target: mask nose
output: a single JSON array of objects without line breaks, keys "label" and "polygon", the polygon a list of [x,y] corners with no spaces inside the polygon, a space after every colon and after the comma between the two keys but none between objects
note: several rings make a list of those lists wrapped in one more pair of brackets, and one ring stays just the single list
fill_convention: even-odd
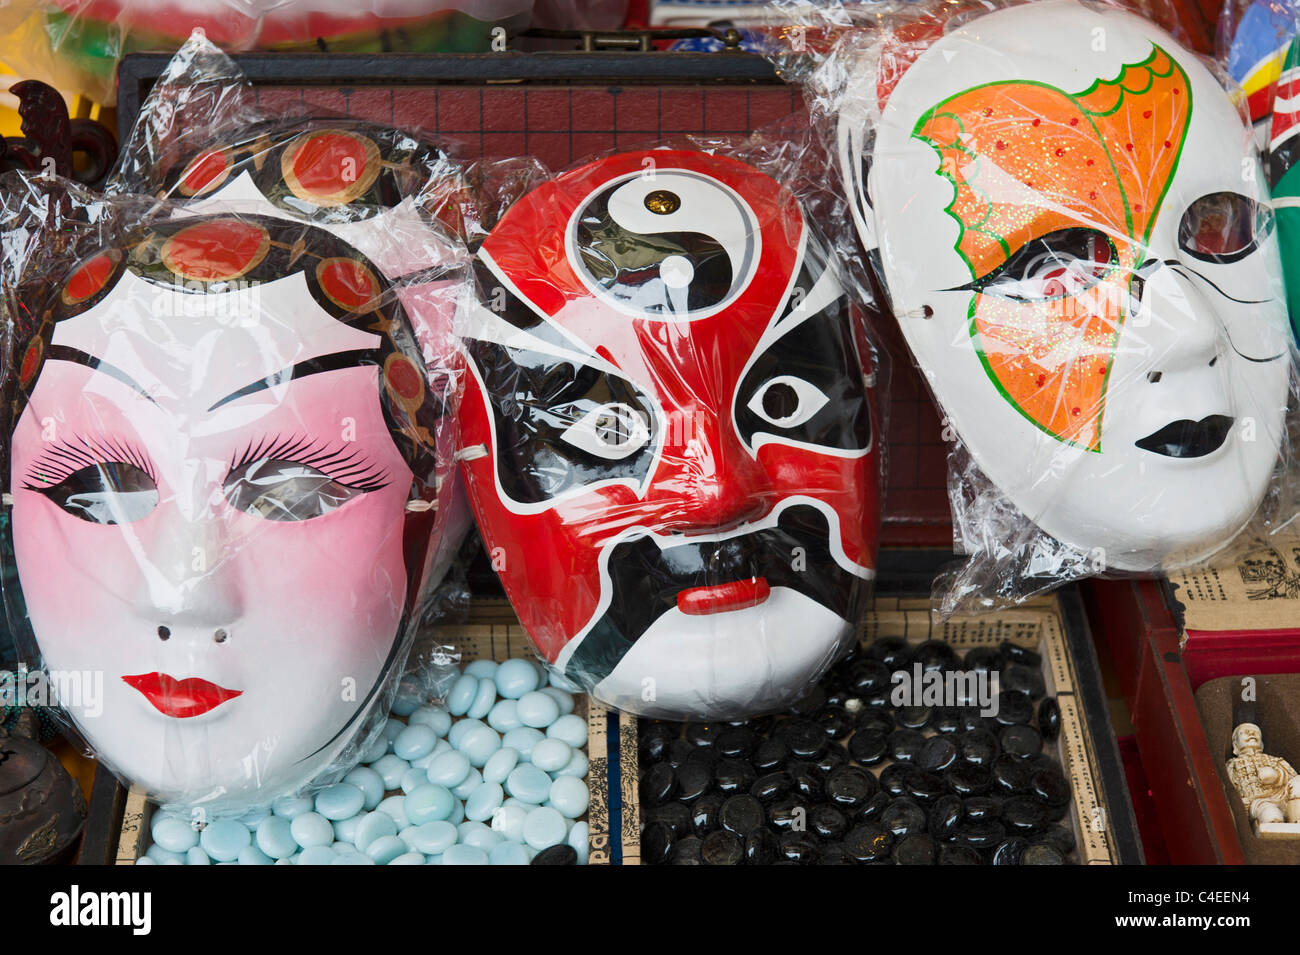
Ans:
[{"label": "mask nose", "polygon": [[136,603],[136,613],[144,619],[155,621],[159,637],[165,640],[179,630],[196,631],[198,636],[210,636],[220,644],[230,634],[228,629],[243,613],[242,592],[224,523],[220,515],[208,513],[194,518],[185,517],[175,507],[163,505],[166,509],[156,515],[156,530],[147,552],[138,555],[144,578]]},{"label": "mask nose", "polygon": [[1225,326],[1211,298],[1202,291],[1196,278],[1185,273],[1177,262],[1158,263],[1143,284],[1136,314],[1130,316],[1138,347],[1147,350],[1148,380],[1157,382],[1175,374],[1198,371],[1214,366],[1225,344]]}]

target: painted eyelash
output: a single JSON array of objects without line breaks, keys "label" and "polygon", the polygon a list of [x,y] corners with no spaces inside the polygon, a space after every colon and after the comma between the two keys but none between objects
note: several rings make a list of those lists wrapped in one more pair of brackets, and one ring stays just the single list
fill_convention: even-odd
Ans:
[{"label": "painted eyelash", "polygon": [[231,465],[231,473],[260,460],[281,460],[295,462],[321,471],[337,482],[355,490],[366,492],[378,490],[388,486],[388,471],[367,462],[360,449],[331,449],[325,441],[302,436],[277,437],[267,437],[255,444],[250,444]]},{"label": "painted eyelash", "polygon": [[157,484],[156,473],[146,454],[128,443],[100,439],[94,440],[76,435],[71,441],[59,441],[49,446],[29,468],[24,480],[24,489],[37,491],[46,490],[61,483],[74,473],[86,467],[126,463],[138,468]]}]

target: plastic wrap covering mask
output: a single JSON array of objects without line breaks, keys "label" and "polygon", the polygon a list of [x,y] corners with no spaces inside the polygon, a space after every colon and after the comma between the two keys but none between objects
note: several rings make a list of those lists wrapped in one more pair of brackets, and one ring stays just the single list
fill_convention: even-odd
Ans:
[{"label": "plastic wrap covering mask", "polygon": [[516,612],[548,660],[603,701],[632,712],[686,718],[736,717],[789,703],[845,649],[871,589],[878,522],[877,468],[869,376],[864,372],[862,339],[825,248],[788,189],[744,162],[703,152],[661,150],[616,155],[569,172],[518,201],[496,227],[478,255],[479,302],[465,325],[471,376],[460,418],[465,468],[478,523]]},{"label": "plastic wrap covering mask", "polygon": [[1066,2],[1026,4],[976,18],[926,42],[886,38],[873,63],[867,56],[841,113],[841,156],[847,180],[869,185],[858,197],[858,224],[866,246],[876,248],[898,322],[944,413],[980,469],[1041,529],[1107,567],[1131,571],[1169,569],[1206,556],[1231,539],[1255,513],[1267,489],[1283,441],[1290,357],[1276,241],[1249,129],[1210,72],[1170,37],[1134,15]]},{"label": "plastic wrap covering mask", "polygon": [[443,424],[445,393],[430,389],[411,325],[382,274],[353,248],[317,228],[263,217],[204,216],[179,219],[138,230],[72,268],[16,337],[7,486],[12,502],[11,540],[19,588],[7,593],[9,618],[33,640],[47,670],[103,674],[103,697],[97,712],[62,700],[77,728],[107,766],[164,803],[201,803],[215,811],[255,806],[311,780],[344,750],[379,701],[407,646],[407,618],[423,586],[422,569],[437,540],[435,433]]}]

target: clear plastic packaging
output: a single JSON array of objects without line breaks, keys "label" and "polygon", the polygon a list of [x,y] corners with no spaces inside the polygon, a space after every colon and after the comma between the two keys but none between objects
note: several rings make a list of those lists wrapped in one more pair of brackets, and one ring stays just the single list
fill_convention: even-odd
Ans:
[{"label": "clear plastic packaging", "polygon": [[1019,4],[913,4],[837,10],[835,45],[803,73],[810,102],[854,198],[854,222],[918,367],[936,399],[952,449],[949,484],[956,549],[969,559],[935,586],[936,608],[944,614],[1018,600],[1073,578],[1105,572],[1159,573],[1207,560],[1246,529],[1265,534],[1295,516],[1292,475],[1298,355],[1287,322],[1280,257],[1264,172],[1239,95],[1220,72],[1147,20],[1108,4],[1048,0]]},{"label": "clear plastic packaging", "polygon": [[461,458],[486,550],[522,623],[552,668],[605,704],[635,713],[675,719],[737,719],[789,705],[806,691],[853,641],[874,580],[880,497],[876,387],[861,295],[848,290],[836,256],[808,208],[787,184],[822,184],[806,139],[693,140],[609,155],[570,169],[519,199],[493,229],[475,257],[478,296],[461,321],[469,373],[460,419]]}]

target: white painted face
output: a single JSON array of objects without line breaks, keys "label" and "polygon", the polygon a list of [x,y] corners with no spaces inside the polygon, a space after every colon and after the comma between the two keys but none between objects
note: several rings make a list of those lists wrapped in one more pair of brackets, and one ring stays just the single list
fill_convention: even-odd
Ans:
[{"label": "white painted face", "polygon": [[1261,171],[1247,126],[1210,72],[1168,35],[1133,15],[1092,10],[1070,0],[1049,0],[987,14],[949,32],[917,57],[892,90],[877,82],[876,59],[864,57],[841,118],[840,142],[846,182],[867,181],[867,197],[857,194],[858,227],[868,248],[876,246],[897,320],[944,413],[979,466],[1026,516],[1049,534],[1117,570],[1150,571],[1204,558],[1231,539],[1256,512],[1280,453],[1291,363],[1279,259]]}]

